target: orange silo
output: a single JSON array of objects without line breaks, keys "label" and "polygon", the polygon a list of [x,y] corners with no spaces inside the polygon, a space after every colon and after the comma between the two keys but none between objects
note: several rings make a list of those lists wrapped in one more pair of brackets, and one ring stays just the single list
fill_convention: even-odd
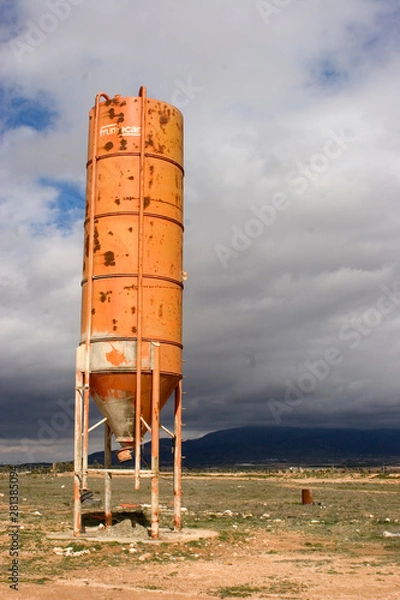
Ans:
[{"label": "orange silo", "polygon": [[[150,431],[155,458],[150,475],[155,478],[158,467],[158,442],[159,412],[174,391],[177,399],[175,413],[180,410],[180,382],[182,378],[182,295],[183,287],[182,264],[183,218],[183,117],[179,110],[168,103],[146,97],[146,90],[142,86],[137,97],[109,97],[103,93],[97,95],[96,102],[89,115],[89,142],[87,172],[87,192],[82,289],[81,338],[77,353],[77,401],[75,446],[76,452],[76,487],[81,495],[87,485],[88,417],[90,395],[102,414],[110,439],[112,434],[122,447],[119,457],[122,462],[134,455],[136,484],[138,488],[141,468],[140,445],[145,433]],[[109,463],[108,476],[113,471]]]}]

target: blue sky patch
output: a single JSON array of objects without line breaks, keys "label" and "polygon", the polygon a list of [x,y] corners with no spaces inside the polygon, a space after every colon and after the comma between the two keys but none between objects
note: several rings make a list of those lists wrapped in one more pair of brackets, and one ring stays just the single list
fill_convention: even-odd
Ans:
[{"label": "blue sky patch", "polygon": [[52,211],[52,223],[56,225],[57,229],[65,231],[66,233],[70,231],[73,224],[79,219],[83,222],[85,207],[85,194],[80,185],[67,181],[57,180],[50,178],[41,178],[38,183],[45,187],[50,187],[56,190],[58,195],[55,200],[50,203],[50,207]]},{"label": "blue sky patch", "polygon": [[5,116],[1,119],[0,126],[2,131],[9,129],[13,129],[24,126],[30,127],[38,131],[43,131],[47,129],[52,128],[57,118],[58,114],[54,107],[54,103],[49,95],[43,92],[38,94],[33,98],[24,97],[23,95],[14,94],[8,89],[0,87],[0,103],[3,109],[1,113]]}]

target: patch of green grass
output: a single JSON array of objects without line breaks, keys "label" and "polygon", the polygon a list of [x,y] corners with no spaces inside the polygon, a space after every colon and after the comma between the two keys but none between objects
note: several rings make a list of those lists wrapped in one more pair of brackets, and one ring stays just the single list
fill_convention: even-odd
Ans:
[{"label": "patch of green grass", "polygon": [[280,594],[297,593],[302,592],[306,590],[306,586],[290,580],[286,579],[278,579],[280,580],[273,581],[270,585],[268,589],[268,593],[273,594]]},{"label": "patch of green grass", "polygon": [[45,584],[51,581],[52,580],[48,577],[42,577],[38,579],[35,579],[34,582],[36,584]]},{"label": "patch of green grass", "polygon": [[235,597],[246,598],[254,594],[258,594],[266,591],[266,588],[257,587],[253,587],[248,585],[240,585],[236,586],[221,587],[211,592],[221,598]]}]

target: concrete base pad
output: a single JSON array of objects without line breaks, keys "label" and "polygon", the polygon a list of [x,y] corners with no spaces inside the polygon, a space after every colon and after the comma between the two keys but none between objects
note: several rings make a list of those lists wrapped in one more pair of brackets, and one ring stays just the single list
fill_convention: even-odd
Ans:
[{"label": "concrete base pad", "polygon": [[188,529],[184,528],[180,531],[164,528],[160,528],[159,539],[154,539],[143,533],[144,528],[140,528],[140,533],[136,531],[136,527],[132,528],[132,532],[113,531],[114,527],[100,529],[97,527],[86,527],[84,532],[78,537],[74,536],[72,532],[47,534],[47,539],[58,540],[75,541],[76,542],[80,540],[95,541],[100,543],[105,542],[117,542],[125,544],[140,542],[153,544],[162,543],[182,543],[200,539],[218,537],[218,532],[213,530],[203,529]]}]

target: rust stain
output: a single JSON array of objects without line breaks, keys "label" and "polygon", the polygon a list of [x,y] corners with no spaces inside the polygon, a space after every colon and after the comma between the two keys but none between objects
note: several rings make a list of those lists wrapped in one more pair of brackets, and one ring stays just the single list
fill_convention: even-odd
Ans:
[{"label": "rust stain", "polygon": [[93,251],[94,253],[101,249],[101,246],[99,240],[99,233],[97,227],[95,227],[94,230],[94,244]]},{"label": "rust stain", "polygon": [[160,116],[159,123],[160,121],[160,126],[164,131],[164,127],[169,121],[171,112],[169,108],[164,107],[164,109],[163,110],[159,110],[158,113]]},{"label": "rust stain", "polygon": [[104,147],[106,151],[108,151],[112,149],[113,147],[113,143],[110,141],[106,143]]},{"label": "rust stain", "polygon": [[151,197],[148,196],[144,197],[144,208],[147,208],[149,206],[150,202],[150,198]]},{"label": "rust stain", "polygon": [[111,344],[112,350],[109,352],[105,354],[107,361],[114,366],[119,366],[124,363],[126,364],[127,362],[126,358],[123,352],[122,352],[118,350]]},{"label": "rust stain", "polygon": [[110,251],[108,251],[104,253],[104,265],[107,266],[115,266],[115,257],[114,252]]},{"label": "rust stain", "polygon": [[149,136],[147,140],[145,140],[145,148],[147,148],[149,146],[154,147],[153,135],[151,134],[149,134]]}]

